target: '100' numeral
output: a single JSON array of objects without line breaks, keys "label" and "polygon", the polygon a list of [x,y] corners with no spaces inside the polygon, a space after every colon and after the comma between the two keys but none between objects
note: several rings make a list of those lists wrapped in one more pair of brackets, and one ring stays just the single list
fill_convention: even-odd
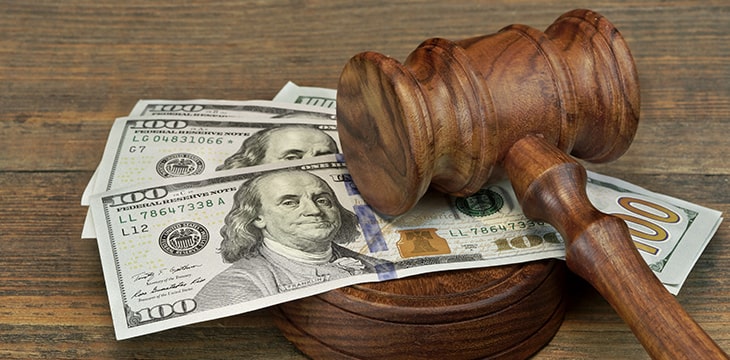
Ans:
[{"label": "'100' numeral", "polygon": [[163,320],[175,315],[184,315],[194,311],[197,306],[196,302],[192,299],[181,299],[172,304],[160,304],[150,308],[144,308],[134,312],[130,318],[132,325],[140,325],[152,321]]},{"label": "'100' numeral", "polygon": [[[622,219],[628,223],[633,223],[640,226],[644,231],[630,227],[629,231],[638,250],[646,252],[650,254],[655,255],[659,252],[659,248],[649,243],[664,241],[669,238],[669,232],[659,224],[663,223],[668,224],[676,223],[680,221],[680,216],[675,212],[663,206],[648,201],[630,197],[622,197],[618,199],[618,203],[623,209],[632,214],[618,213],[610,214]],[[515,237],[510,239],[502,238],[495,240],[495,244],[499,251],[530,248],[541,245],[545,242],[554,244],[561,243],[556,233],[552,232],[542,235],[527,235]],[[637,203],[655,211],[655,212],[645,210],[636,206]]]},{"label": "'100' numeral", "polygon": [[[635,238],[634,242],[638,250],[654,255],[658,254],[659,248],[649,242],[658,242],[667,240],[669,236],[669,232],[657,223],[664,223],[668,224],[680,222],[680,216],[672,210],[665,207],[648,201],[630,197],[622,197],[618,199],[618,203],[623,209],[635,215],[620,213],[616,213],[610,214],[622,219],[628,223],[633,223],[648,231],[644,231],[629,227],[630,234]],[[639,204],[656,211],[656,213],[639,208],[634,204]]]}]

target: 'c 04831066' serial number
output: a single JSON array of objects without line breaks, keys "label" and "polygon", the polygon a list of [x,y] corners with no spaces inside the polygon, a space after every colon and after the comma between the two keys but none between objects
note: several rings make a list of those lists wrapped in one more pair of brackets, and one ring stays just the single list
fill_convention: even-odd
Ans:
[{"label": "'c 04831066' serial number", "polygon": [[179,135],[134,135],[132,138],[132,142],[138,142],[169,143],[205,144],[223,144],[224,141],[223,137],[207,136]]}]

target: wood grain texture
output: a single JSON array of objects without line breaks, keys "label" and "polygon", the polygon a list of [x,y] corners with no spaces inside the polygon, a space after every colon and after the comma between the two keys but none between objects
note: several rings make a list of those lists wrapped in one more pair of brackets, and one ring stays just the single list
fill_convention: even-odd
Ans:
[{"label": "wood grain texture", "polygon": [[[460,39],[496,31],[506,24],[523,23],[542,30],[564,11],[586,5],[577,1],[368,1],[218,1],[204,2],[79,0],[26,2],[9,0],[0,4],[0,185],[0,358],[17,359],[197,359],[201,358],[300,359],[306,358],[280,334],[267,310],[231,317],[123,341],[114,338],[96,242],[79,239],[86,209],[79,207],[80,195],[100,159],[112,119],[127,114],[138,98],[270,99],[288,80],[311,86],[335,87],[342,67],[353,54],[370,49],[402,59],[425,38],[438,37]],[[641,82],[642,114],[637,134],[627,153],[615,162],[587,167],[653,190],[730,213],[730,166],[728,162],[730,123],[730,42],[730,5],[725,1],[648,1],[626,0],[590,4],[619,28],[632,49]],[[569,283],[566,317],[557,335],[534,359],[645,359],[647,354],[620,318],[591,287],[574,276]],[[730,225],[725,221],[700,258],[677,299],[723,349],[730,349]]]},{"label": "wood grain texture", "polygon": [[556,333],[564,316],[565,308],[564,294],[565,264],[559,260],[548,260],[486,268],[426,274],[387,282],[364,284],[338,289],[314,296],[282,304],[275,309],[276,322],[287,338],[306,354],[315,359],[399,359],[403,360],[428,358],[469,359],[525,359],[541,349]]},{"label": "wood grain texture", "polygon": [[590,283],[598,291],[626,322],[653,359],[728,359],[727,355],[686,312],[646,265],[633,244],[628,227],[621,218],[601,213],[590,202],[585,192],[587,175],[584,168],[575,160],[538,136],[529,135],[513,144],[503,162],[524,212],[528,217],[545,221],[553,225],[565,239],[566,249],[565,261],[569,269]]},{"label": "wood grain texture", "polygon": [[[435,38],[424,41],[402,62],[376,52],[361,52],[349,60],[342,72],[337,89],[338,130],[348,169],[362,197],[377,211],[396,217],[409,211],[429,188],[455,196],[470,196],[486,184],[493,167],[503,164],[526,216],[552,224],[565,239],[567,267],[594,286],[626,322],[653,359],[725,359],[729,358],[684,310],[645,264],[631,239],[628,226],[621,218],[603,214],[592,206],[586,194],[586,170],[568,154],[593,162],[609,162],[626,152],[638,128],[640,102],[638,77],[631,53],[619,31],[604,16],[589,10],[574,10],[561,15],[543,32],[525,25],[508,25],[498,32],[457,41]],[[329,358],[332,348],[364,358],[393,357],[393,353],[380,353],[377,345],[358,346],[364,336],[355,328],[340,324],[367,323],[371,316],[354,312],[336,311],[326,302],[312,304],[303,311],[287,311],[287,307],[306,303],[302,300],[281,306],[284,329],[298,328],[296,336],[287,335],[297,344],[305,332],[325,344],[325,355],[315,345],[299,347],[314,358]],[[440,357],[455,351],[444,345],[437,345],[447,353],[428,347],[434,341],[417,342],[412,339],[411,332],[429,338],[429,331],[405,331],[402,326],[379,322],[379,326],[366,327],[370,337],[383,340],[386,349],[401,348],[407,343],[420,343],[410,351]],[[441,337],[453,339],[445,334],[461,333],[465,344],[479,343],[466,328],[455,322]],[[436,305],[428,310],[435,317],[442,317],[446,312]],[[505,341],[484,344],[486,349],[500,348]],[[465,353],[467,358],[486,357],[487,353]],[[373,308],[389,312],[391,304],[379,304]],[[488,332],[501,327],[485,324],[482,328]],[[523,310],[537,317],[537,307]],[[526,351],[515,358],[527,358],[533,353]],[[329,343],[339,333],[345,340]],[[419,291],[407,298],[416,301]]]}]

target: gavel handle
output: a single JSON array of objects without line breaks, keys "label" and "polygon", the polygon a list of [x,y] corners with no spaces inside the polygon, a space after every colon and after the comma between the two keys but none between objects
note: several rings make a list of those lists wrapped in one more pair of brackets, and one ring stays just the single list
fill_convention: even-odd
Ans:
[{"label": "gavel handle", "polygon": [[585,192],[587,174],[585,169],[575,160],[539,136],[528,135],[515,143],[509,150],[503,162],[525,214],[531,218],[548,222],[556,228],[565,240],[566,262],[569,269],[589,282],[608,302],[628,325],[652,358],[657,359],[728,359],[727,355],[684,310],[674,297],[668,292],[642,259],[632,242],[627,225],[620,218],[602,213],[592,206]]}]

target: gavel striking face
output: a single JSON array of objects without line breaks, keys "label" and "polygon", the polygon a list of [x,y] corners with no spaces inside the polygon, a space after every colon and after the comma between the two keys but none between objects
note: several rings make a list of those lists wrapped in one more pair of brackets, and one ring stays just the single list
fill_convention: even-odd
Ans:
[{"label": "gavel striking face", "polygon": [[506,169],[526,216],[550,222],[562,235],[566,243],[566,260],[568,267],[591,283],[613,306],[654,358],[690,358],[727,357],[670,295],[643,262],[633,245],[625,222],[596,210],[585,195],[585,169],[568,154],[594,163],[615,160],[627,150],[637,129],[640,107],[638,77],[630,51],[617,29],[602,16],[589,10],[575,10],[564,14],[543,32],[523,25],[511,25],[494,34],[457,41],[434,39],[423,42],[403,63],[372,51],[354,56],[345,66],[338,85],[337,112],[339,134],[348,169],[362,196],[376,210],[387,215],[400,215],[410,210],[430,187],[459,197],[475,193],[488,181],[496,166]]}]

